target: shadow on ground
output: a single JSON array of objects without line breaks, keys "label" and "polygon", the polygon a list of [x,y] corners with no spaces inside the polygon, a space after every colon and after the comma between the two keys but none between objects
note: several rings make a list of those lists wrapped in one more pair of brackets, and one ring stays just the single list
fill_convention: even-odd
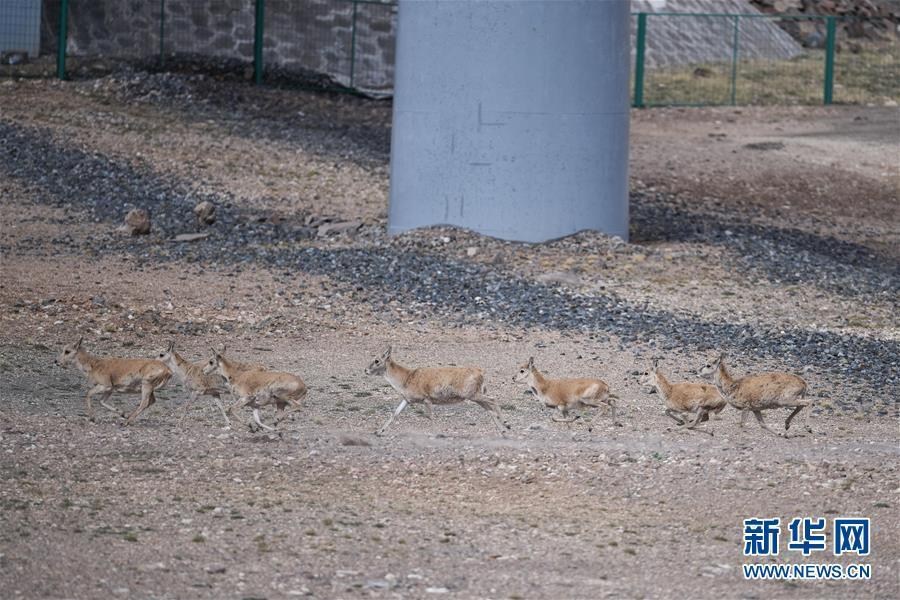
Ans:
[{"label": "shadow on ground", "polygon": [[[52,252],[126,252],[142,261],[186,260],[216,262],[223,265],[251,265],[327,276],[353,290],[366,290],[374,307],[397,300],[430,316],[455,322],[494,323],[614,335],[627,343],[641,342],[660,349],[723,350],[746,352],[758,357],[775,359],[795,371],[812,364],[828,371],[832,377],[864,382],[897,396],[896,372],[900,343],[808,330],[779,331],[750,325],[689,318],[627,302],[611,292],[590,296],[522,278],[505,270],[422,251],[399,251],[389,245],[347,249],[300,246],[296,229],[273,224],[249,222],[227,197],[212,197],[222,208],[214,237],[200,244],[161,244],[117,236],[97,236],[79,242],[66,237],[53,247]],[[68,206],[85,212],[93,220],[118,222],[127,208],[121,200],[152,209],[155,223],[167,234],[178,232],[199,197],[186,182],[172,182],[143,169],[59,143],[46,132],[0,120],[0,173],[38,190],[37,201],[56,206]],[[672,239],[723,245],[734,250],[748,264],[774,281],[805,282],[853,295],[897,289],[897,264],[874,259],[867,248],[799,231],[728,222],[711,215],[690,215],[650,202],[639,194],[635,199],[635,220],[639,239]],[[47,252],[39,240],[30,251]],[[4,252],[24,252],[29,248],[3,248]],[[797,268],[797,257],[802,256],[803,268]]]}]

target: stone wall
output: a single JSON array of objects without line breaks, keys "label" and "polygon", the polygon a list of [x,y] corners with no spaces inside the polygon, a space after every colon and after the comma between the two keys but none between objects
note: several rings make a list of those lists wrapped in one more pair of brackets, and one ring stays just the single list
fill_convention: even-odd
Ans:
[{"label": "stone wall", "polygon": [[[267,0],[265,7],[264,64],[279,71],[326,74],[339,84],[375,93],[389,92],[393,84],[395,6],[389,3],[355,2],[348,0]],[[164,55],[215,57],[251,63],[253,59],[255,13],[253,0],[165,0]],[[70,0],[68,53],[73,56],[102,56],[120,58],[142,58],[158,56],[160,51],[160,0]],[[55,50],[59,0],[44,0],[42,47],[46,53]]]},{"label": "stone wall", "polygon": [[[393,85],[394,37],[397,7],[391,4],[355,3],[350,0],[266,0],[264,59],[265,67],[290,72],[326,74],[340,84],[376,94],[389,93]],[[165,0],[165,54],[196,55],[249,62],[253,59],[254,0]],[[146,57],[159,55],[160,0],[70,0],[69,54],[85,56]],[[733,45],[733,22],[730,18],[649,16],[646,62],[650,68],[731,61]],[[742,19],[739,39],[742,58],[789,59],[802,54],[802,48],[771,19]],[[757,13],[747,0],[632,0],[632,11],[651,12]],[[58,15],[58,0],[44,0],[42,50],[54,51]]]}]

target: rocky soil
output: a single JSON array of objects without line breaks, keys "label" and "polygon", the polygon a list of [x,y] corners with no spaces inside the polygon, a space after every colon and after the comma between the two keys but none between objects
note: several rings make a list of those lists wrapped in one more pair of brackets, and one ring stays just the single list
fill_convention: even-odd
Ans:
[{"label": "rocky soil", "polygon": [[[0,587],[5,597],[472,597],[495,598],[897,596],[897,449],[900,385],[898,168],[890,157],[900,133],[896,109],[852,108],[658,110],[635,113],[632,128],[632,242],[588,232],[546,244],[505,243],[449,227],[385,236],[391,106],[384,102],[269,88],[204,76],[121,71],[96,81],[0,81],[0,188],[2,271],[0,286]],[[82,417],[85,385],[79,373],[52,364],[59,347],[79,334],[97,353],[146,357],[172,339],[192,359],[225,342],[236,356],[300,374],[311,387],[306,408],[276,434],[253,434],[237,422],[228,429],[210,404],[187,407],[189,419],[177,422],[186,394],[174,384],[160,394],[160,403],[128,430],[110,413],[93,426]],[[740,430],[733,410],[704,425],[713,436],[675,431],[659,400],[636,381],[654,357],[677,379],[696,379],[696,369],[720,350],[737,373],[779,368],[803,374],[816,400],[812,437],[775,438],[753,424]],[[875,524],[874,579],[864,583],[757,583],[741,577],[741,519],[754,516],[870,516]],[[382,439],[372,435],[399,400],[384,381],[363,375],[364,366],[388,341],[408,364],[479,364],[513,429],[506,439],[498,437],[485,413],[475,405],[439,408],[433,420],[409,408]],[[622,428],[601,411],[590,434],[584,422],[558,424],[510,378],[530,355],[552,376],[602,376],[620,399]],[[135,207],[150,211],[150,234],[130,236],[116,229]],[[216,204],[215,223],[199,225],[192,211],[201,200]]]}]

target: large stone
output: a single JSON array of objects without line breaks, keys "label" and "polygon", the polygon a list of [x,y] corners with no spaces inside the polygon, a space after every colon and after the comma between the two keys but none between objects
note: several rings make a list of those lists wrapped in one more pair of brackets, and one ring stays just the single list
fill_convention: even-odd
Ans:
[{"label": "large stone", "polygon": [[216,221],[216,205],[209,201],[202,201],[195,206],[193,210],[197,220],[198,227],[203,227],[211,225]]},{"label": "large stone", "polygon": [[123,224],[118,230],[133,235],[146,235],[150,233],[151,227],[150,213],[147,209],[136,208],[129,211],[126,216]]}]

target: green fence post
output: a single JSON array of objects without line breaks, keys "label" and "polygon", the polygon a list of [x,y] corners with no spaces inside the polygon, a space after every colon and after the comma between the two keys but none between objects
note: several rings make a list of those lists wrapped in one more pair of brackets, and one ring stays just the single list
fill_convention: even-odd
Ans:
[{"label": "green fence post", "polygon": [[643,95],[644,83],[645,55],[647,14],[642,12],[637,15],[636,47],[634,93],[633,106],[637,108],[644,108],[644,103]]},{"label": "green fence post", "polygon": [[160,18],[159,41],[159,61],[161,68],[164,63],[164,48],[165,26],[164,28],[165,20],[165,0],[160,0]]},{"label": "green fence post", "polygon": [[254,54],[254,78],[257,85],[262,84],[263,74],[264,12],[265,0],[256,0],[255,21]]},{"label": "green fence post", "polygon": [[58,44],[57,59],[57,78],[63,81],[66,77],[66,59],[67,37],[68,13],[68,8],[69,4],[68,0],[61,0],[60,4],[59,27],[57,43]]},{"label": "green fence post", "polygon": [[350,72],[350,87],[353,88],[354,84],[355,57],[356,35],[358,2],[355,0],[353,2],[352,18],[351,37]]},{"label": "green fence post", "polygon": [[736,105],[736,85],[737,69],[739,50],[739,16],[735,15],[734,19],[733,40],[733,50],[732,61],[731,78],[730,101],[732,106]]},{"label": "green fence post", "polygon": [[833,101],[834,73],[834,65],[836,41],[836,17],[830,15],[827,19],[826,53],[825,60],[824,87],[823,101],[825,105],[830,105]]}]

